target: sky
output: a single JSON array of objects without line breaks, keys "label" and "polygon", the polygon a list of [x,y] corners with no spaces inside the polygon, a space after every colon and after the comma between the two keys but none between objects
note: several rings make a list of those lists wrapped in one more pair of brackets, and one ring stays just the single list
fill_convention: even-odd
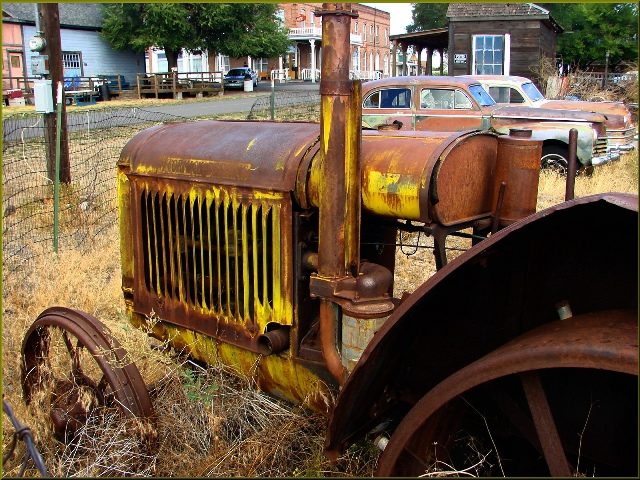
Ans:
[{"label": "sky", "polygon": [[389,12],[391,20],[390,31],[391,35],[406,33],[406,26],[412,23],[412,8],[410,3],[363,3],[365,5]]}]

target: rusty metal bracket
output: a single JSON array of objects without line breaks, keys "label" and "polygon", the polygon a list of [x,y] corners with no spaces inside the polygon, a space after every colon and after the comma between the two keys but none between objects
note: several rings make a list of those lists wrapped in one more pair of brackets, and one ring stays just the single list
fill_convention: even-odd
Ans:
[{"label": "rusty metal bracket", "polygon": [[312,298],[320,298],[327,299],[340,305],[345,312],[357,318],[377,318],[390,314],[394,308],[394,304],[388,291],[393,279],[391,272],[383,266],[368,262],[362,262],[358,276],[330,277],[323,276],[313,273],[310,278],[310,293]]}]

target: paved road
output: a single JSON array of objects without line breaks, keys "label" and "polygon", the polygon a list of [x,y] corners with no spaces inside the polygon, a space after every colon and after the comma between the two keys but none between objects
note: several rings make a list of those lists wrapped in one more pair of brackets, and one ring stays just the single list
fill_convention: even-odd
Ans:
[{"label": "paved road", "polygon": [[[269,97],[271,90],[270,82],[260,82],[254,92],[248,92],[228,90],[224,97],[214,97],[209,101],[176,103],[178,104],[143,107],[136,108],[137,112],[132,114],[132,108],[118,108],[93,111],[88,115],[83,112],[71,112],[67,114],[67,124],[69,132],[81,131],[89,128],[89,121],[102,128],[129,125],[150,121],[163,121],[167,118],[159,118],[155,115],[169,115],[190,118],[242,112],[249,112],[255,101],[261,97]],[[13,117],[4,122],[4,141],[8,142],[31,138],[38,138],[44,136],[43,121],[34,124],[34,117]],[[319,92],[319,83],[304,82],[290,82],[285,84],[275,83],[276,95],[283,96],[290,92]]]},{"label": "paved road", "polygon": [[[199,102],[161,106],[155,106],[143,109],[147,111],[187,117],[196,117],[243,112],[249,112],[257,98],[269,96],[271,89],[270,82],[263,81],[259,83],[258,87],[252,92],[247,92],[232,90],[227,90],[225,95],[231,97],[221,99],[217,98],[210,101]],[[284,92],[319,92],[319,83],[303,82],[291,82],[282,84],[276,82],[275,87],[276,95],[280,95]]]}]

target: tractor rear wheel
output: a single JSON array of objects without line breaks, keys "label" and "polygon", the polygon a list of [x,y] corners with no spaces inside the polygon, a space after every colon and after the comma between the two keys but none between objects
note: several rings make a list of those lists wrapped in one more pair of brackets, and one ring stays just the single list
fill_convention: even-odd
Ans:
[{"label": "tractor rear wheel", "polygon": [[525,334],[448,377],[419,400],[398,425],[380,459],[378,475],[387,476],[451,475],[462,476],[580,476],[585,475],[636,476],[638,472],[637,406],[638,402],[638,371],[637,311],[609,311],[582,315],[544,325]]}]

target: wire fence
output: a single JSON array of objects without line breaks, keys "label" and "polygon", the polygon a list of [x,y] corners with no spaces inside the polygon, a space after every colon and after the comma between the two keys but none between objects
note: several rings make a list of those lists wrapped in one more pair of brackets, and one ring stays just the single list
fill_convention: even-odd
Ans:
[{"label": "wire fence", "polygon": [[[136,108],[107,108],[67,113],[68,149],[72,182],[60,185],[59,235],[58,242],[60,250],[75,248],[88,252],[95,237],[117,222],[116,163],[125,144],[141,130],[161,123],[192,120],[183,117]],[[47,153],[50,140],[42,116],[30,114],[3,119],[2,176],[3,188],[3,275],[15,275],[27,271],[35,258],[53,252],[53,210],[54,186],[47,174]],[[308,92],[283,92],[272,99],[268,96],[257,98],[250,112],[219,116],[219,118],[243,118],[255,120],[271,120],[272,105],[276,121],[319,121],[320,94]]]},{"label": "wire fence", "polygon": [[281,94],[276,94],[272,100],[270,96],[259,97],[254,103],[247,117],[248,120],[271,120],[273,110],[273,120],[286,121],[319,121],[320,111],[320,94],[317,92],[284,92]]},{"label": "wire fence", "polygon": [[[83,248],[91,244],[91,240],[117,221],[116,164],[123,147],[137,132],[150,126],[169,121],[184,121],[184,118],[134,108],[97,110],[68,114],[67,121],[71,183],[60,185],[59,248]],[[52,252],[53,241],[53,182],[47,177],[47,155],[49,136],[44,124],[43,116],[26,115],[3,119],[2,169],[3,173],[3,275],[18,273],[25,270],[36,256]]]}]

